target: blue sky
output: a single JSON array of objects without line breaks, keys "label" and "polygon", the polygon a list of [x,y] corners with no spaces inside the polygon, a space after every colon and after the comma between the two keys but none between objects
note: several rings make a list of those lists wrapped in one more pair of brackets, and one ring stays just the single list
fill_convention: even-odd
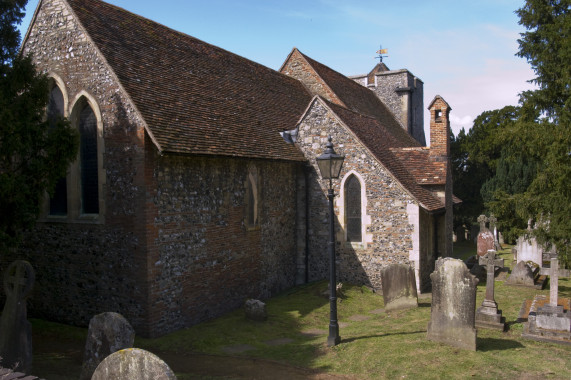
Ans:
[{"label": "blue sky", "polygon": [[[424,102],[426,107],[438,93],[452,106],[451,123],[455,135],[462,126],[469,130],[474,118],[484,111],[517,104],[519,93],[532,87],[527,81],[535,76],[525,60],[514,56],[518,49],[517,39],[524,30],[518,23],[518,18],[514,11],[523,6],[524,0],[436,0],[432,1],[356,0],[252,0],[248,1],[230,0],[107,0],[111,3],[259,63],[278,70],[293,47],[316,60],[348,76],[369,72],[377,62],[374,58],[380,45],[389,50],[389,56],[383,60],[390,69],[407,69],[424,81]],[[39,0],[29,0],[26,18],[21,26],[24,34]],[[424,122],[428,141],[428,121]]]}]

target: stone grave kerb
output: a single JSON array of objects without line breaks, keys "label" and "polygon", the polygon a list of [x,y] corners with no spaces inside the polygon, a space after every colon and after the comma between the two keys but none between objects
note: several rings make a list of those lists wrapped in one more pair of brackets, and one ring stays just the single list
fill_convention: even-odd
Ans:
[{"label": "stone grave kerb", "polygon": [[32,291],[35,280],[35,273],[30,263],[22,260],[17,260],[9,265],[4,274],[3,283],[6,296],[6,300],[0,321],[0,355],[4,366],[9,367],[17,365],[15,369],[26,372],[31,371],[32,355],[32,346],[31,325],[27,320],[27,308],[26,301]]}]

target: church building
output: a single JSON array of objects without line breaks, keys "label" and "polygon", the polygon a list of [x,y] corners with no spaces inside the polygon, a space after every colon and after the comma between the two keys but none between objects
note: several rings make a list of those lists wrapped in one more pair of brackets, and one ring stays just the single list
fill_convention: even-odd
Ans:
[{"label": "church building", "polygon": [[426,147],[423,125],[423,82],[407,70],[389,70],[382,62],[366,75],[346,77],[294,48],[277,71],[99,0],[40,0],[22,45],[22,54],[31,54],[39,70],[50,77],[48,115],[64,115],[80,133],[80,153],[50,199],[46,198],[43,213],[16,256],[4,255],[0,260],[2,270],[15,258],[28,259],[36,269],[36,284],[29,311],[36,317],[85,326],[93,315],[107,311],[119,312],[127,318],[140,336],[156,337],[221,315],[242,305],[246,298],[266,299],[296,285],[328,278],[328,181],[321,179],[315,158],[323,153],[329,135],[337,153],[346,156],[340,177],[334,181],[337,272],[340,281],[381,289],[380,268],[393,263],[407,263],[415,269],[418,291],[427,291],[436,258],[452,254],[452,205],[460,200],[453,197],[449,160],[449,104],[438,95],[430,102],[430,148]]}]

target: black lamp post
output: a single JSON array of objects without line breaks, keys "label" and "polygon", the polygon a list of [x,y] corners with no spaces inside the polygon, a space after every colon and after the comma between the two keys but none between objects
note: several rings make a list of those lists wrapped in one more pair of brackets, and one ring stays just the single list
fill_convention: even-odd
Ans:
[{"label": "black lamp post", "polygon": [[335,195],[332,186],[332,179],[338,179],[343,163],[345,157],[335,153],[332,142],[332,137],[329,136],[325,152],[316,159],[321,175],[323,179],[329,179],[328,200],[329,198],[329,239],[328,248],[330,259],[330,281],[329,285],[330,291],[330,315],[329,334],[327,342],[329,346],[337,345],[341,339],[339,335],[339,326],[337,320],[336,274],[335,255],[334,224],[334,207],[333,202]]}]

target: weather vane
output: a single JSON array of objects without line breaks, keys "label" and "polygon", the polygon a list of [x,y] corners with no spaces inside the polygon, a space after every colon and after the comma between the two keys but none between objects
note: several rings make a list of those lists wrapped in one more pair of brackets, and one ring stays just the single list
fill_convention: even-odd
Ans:
[{"label": "weather vane", "polygon": [[383,58],[386,57],[388,57],[389,56],[384,54],[388,54],[388,49],[384,49],[383,50],[382,45],[380,45],[380,49],[375,53],[380,54],[374,59],[379,59],[381,64],[383,62]]}]

